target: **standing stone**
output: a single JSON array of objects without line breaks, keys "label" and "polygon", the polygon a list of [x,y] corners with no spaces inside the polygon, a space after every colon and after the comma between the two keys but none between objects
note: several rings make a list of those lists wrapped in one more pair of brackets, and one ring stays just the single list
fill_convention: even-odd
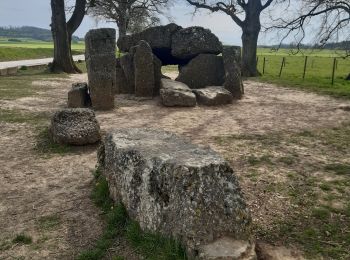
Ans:
[{"label": "standing stone", "polygon": [[154,68],[153,57],[152,49],[148,43],[142,40],[136,48],[134,56],[134,61],[135,83],[135,95],[139,97],[153,97],[155,86]]},{"label": "standing stone", "polygon": [[74,83],[73,85],[72,83],[72,88],[68,93],[68,107],[71,108],[82,108],[91,106],[91,101],[90,96],[88,92],[88,87],[87,83]]},{"label": "standing stone", "polygon": [[179,68],[179,75],[176,80],[184,83],[193,89],[202,88],[209,86],[222,86],[224,82],[224,74],[225,74],[223,62],[223,57],[212,54],[201,54],[191,60],[188,64]]},{"label": "standing stone", "polygon": [[86,51],[85,55],[87,68],[89,85],[91,98],[93,108],[101,110],[106,110],[114,108],[114,97],[113,92],[116,87],[116,59],[115,55],[116,51],[116,33],[114,29],[102,28],[104,29],[99,29],[91,30],[86,34],[85,39]]},{"label": "standing stone", "polygon": [[161,86],[162,70],[161,72],[162,64],[162,63],[160,59],[159,59],[154,55],[153,54],[154,71],[154,76],[155,84],[154,95],[159,95],[160,90]]},{"label": "standing stone", "polygon": [[127,80],[123,69],[121,65],[121,61],[119,57],[116,61],[116,85],[113,92],[116,94],[124,94],[129,93],[129,89]]},{"label": "standing stone", "polygon": [[120,63],[121,67],[123,70],[126,80],[125,91],[121,92],[124,94],[134,94],[135,92],[135,81],[134,62],[134,58],[132,53],[127,53],[120,58]]},{"label": "standing stone", "polygon": [[231,92],[234,98],[237,99],[241,99],[244,93],[244,89],[241,76],[241,70],[240,66],[241,62],[241,48],[237,46],[232,46],[230,47],[225,47],[222,54],[224,63],[225,74],[225,78],[224,87]]}]

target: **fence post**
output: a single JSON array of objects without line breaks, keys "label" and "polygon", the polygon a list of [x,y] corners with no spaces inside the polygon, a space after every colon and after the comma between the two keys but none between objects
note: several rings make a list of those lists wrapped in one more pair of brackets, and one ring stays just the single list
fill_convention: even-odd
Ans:
[{"label": "fence post", "polygon": [[335,57],[333,63],[332,78],[332,85],[334,85],[335,70],[336,66],[337,60]]},{"label": "fence post", "polygon": [[265,68],[266,58],[264,56],[263,63],[263,74],[265,74]]},{"label": "fence post", "polygon": [[305,77],[307,65],[308,56],[305,56],[304,68],[303,75],[303,79],[305,79]]},{"label": "fence post", "polygon": [[285,57],[283,57],[280,69],[279,76],[280,78],[282,73],[283,68],[285,65]]}]

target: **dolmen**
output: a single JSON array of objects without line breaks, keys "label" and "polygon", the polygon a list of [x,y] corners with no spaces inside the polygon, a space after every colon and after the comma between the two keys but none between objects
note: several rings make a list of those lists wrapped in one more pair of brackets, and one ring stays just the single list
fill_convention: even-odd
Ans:
[{"label": "dolmen", "polygon": [[[141,64],[135,61],[136,50],[143,46],[147,46],[148,52],[143,54],[144,57],[148,56],[148,73],[144,73],[143,77],[146,82],[150,82],[148,78],[153,78],[155,82],[153,90],[150,96],[161,94],[158,86],[162,87],[162,81],[161,66],[170,64],[179,66],[179,74],[175,81],[183,83],[191,89],[198,89],[216,86],[221,86],[230,92],[233,99],[241,99],[244,92],[241,76],[241,48],[236,46],[224,47],[217,37],[210,30],[197,26],[185,28],[172,23],[164,26],[156,26],[135,34],[125,36],[118,39],[117,45],[125,54],[117,60],[117,75],[119,78],[118,92],[139,95],[137,84],[138,80],[135,80],[135,75],[139,74]],[[169,96],[165,99],[161,95],[162,102],[166,107],[169,103]],[[210,102],[207,104],[213,104],[220,105],[218,102]],[[154,73],[152,73],[152,64],[151,60],[153,60],[153,69]],[[205,105],[207,102],[196,102]],[[170,103],[179,103],[177,100]],[[175,87],[176,83],[170,83]],[[182,106],[181,102],[180,104],[174,106]],[[203,91],[205,94],[209,91]],[[227,104],[226,100],[223,104]],[[184,102],[187,106],[188,102]]]},{"label": "dolmen", "polygon": [[251,220],[250,213],[244,200],[235,172],[225,160],[210,148],[203,148],[193,144],[189,140],[166,131],[143,128],[115,130],[107,134],[98,151],[98,162],[99,168],[108,181],[111,199],[123,203],[130,217],[138,222],[143,230],[154,232],[173,238],[181,242],[185,247],[189,257],[204,259],[256,259],[253,243],[250,242],[251,234]]},{"label": "dolmen", "polygon": [[[114,29],[105,28],[90,30],[85,37],[86,49],[85,53],[88,75],[88,97],[84,97],[91,100],[90,105],[94,110],[109,110],[114,108],[114,94],[130,94],[140,97],[151,99],[156,96],[160,96],[163,106],[193,106],[197,104],[204,105],[222,105],[231,103],[235,99],[242,98],[244,91],[241,76],[241,48],[235,46],[225,47],[210,30],[196,26],[185,28],[172,23],[167,25],[152,27],[138,33],[121,37],[117,40],[117,45],[122,54],[116,59],[116,33]],[[163,77],[161,69],[163,65],[178,65],[179,74],[175,81],[183,83],[181,86],[191,90],[204,89],[204,90],[193,91],[193,96],[187,91],[179,91],[179,84],[162,81]],[[71,91],[68,103],[68,107],[87,107],[86,102],[82,99],[83,95],[80,88]],[[196,97],[196,102],[189,102],[189,96]],[[221,98],[224,92],[227,98]],[[214,95],[216,101],[210,101]],[[186,98],[181,102],[181,97]]]}]

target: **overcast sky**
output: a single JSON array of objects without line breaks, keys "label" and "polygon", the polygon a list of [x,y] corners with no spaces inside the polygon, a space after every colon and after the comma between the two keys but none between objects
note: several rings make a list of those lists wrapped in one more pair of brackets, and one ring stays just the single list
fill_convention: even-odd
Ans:
[{"label": "overcast sky", "polygon": [[[230,17],[222,13],[209,14],[208,12],[204,11],[194,17],[192,15],[193,9],[185,4],[180,4],[176,3],[170,10],[174,22],[184,27],[196,25],[205,27],[211,29],[220,39],[224,44],[230,44],[241,45],[241,29],[234,23]],[[50,5],[50,0],[0,0],[0,26],[33,26],[50,29],[49,28],[51,14]],[[75,34],[80,37],[83,37],[89,29],[100,27],[115,27],[115,24],[111,23],[107,24],[103,22],[96,23],[94,19],[90,17],[86,17],[80,27]],[[268,43],[270,44],[268,37],[265,35],[261,34],[259,42],[262,44]],[[183,1],[176,1],[181,3]]]}]

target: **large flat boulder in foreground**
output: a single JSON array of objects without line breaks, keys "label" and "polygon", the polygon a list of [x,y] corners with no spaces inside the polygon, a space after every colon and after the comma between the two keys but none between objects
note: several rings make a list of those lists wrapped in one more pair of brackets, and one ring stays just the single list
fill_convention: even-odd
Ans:
[{"label": "large flat boulder in foreground", "polygon": [[[229,164],[220,156],[209,148],[201,148],[185,139],[168,132],[152,129],[134,128],[117,130],[108,133],[99,151],[99,165],[109,184],[111,197],[116,201],[122,202],[131,218],[139,222],[142,229],[173,237],[179,240],[185,245],[190,256],[209,256],[213,259],[255,259],[253,258],[230,258],[231,247],[236,240],[243,240],[249,245],[251,219],[235,174]],[[243,256],[241,251],[238,255]]]},{"label": "large flat boulder in foreground", "polygon": [[78,145],[82,145],[93,144],[101,140],[100,127],[96,119],[94,111],[90,109],[86,108],[70,108],[68,109],[63,109],[56,112],[53,116],[51,120],[50,131],[51,136],[54,142],[61,144]]},{"label": "large flat boulder in foreground", "polygon": [[195,89],[192,91],[196,94],[198,104],[200,104],[208,106],[212,106],[223,105],[232,103],[233,99],[231,92],[220,86],[210,86],[205,88],[199,89]]},{"label": "large flat boulder in foreground", "polygon": [[176,106],[185,107],[191,107],[196,106],[196,97],[192,92],[192,91],[186,84],[169,79],[163,78],[161,81],[160,98],[161,96],[162,104],[165,106],[172,107]]}]

